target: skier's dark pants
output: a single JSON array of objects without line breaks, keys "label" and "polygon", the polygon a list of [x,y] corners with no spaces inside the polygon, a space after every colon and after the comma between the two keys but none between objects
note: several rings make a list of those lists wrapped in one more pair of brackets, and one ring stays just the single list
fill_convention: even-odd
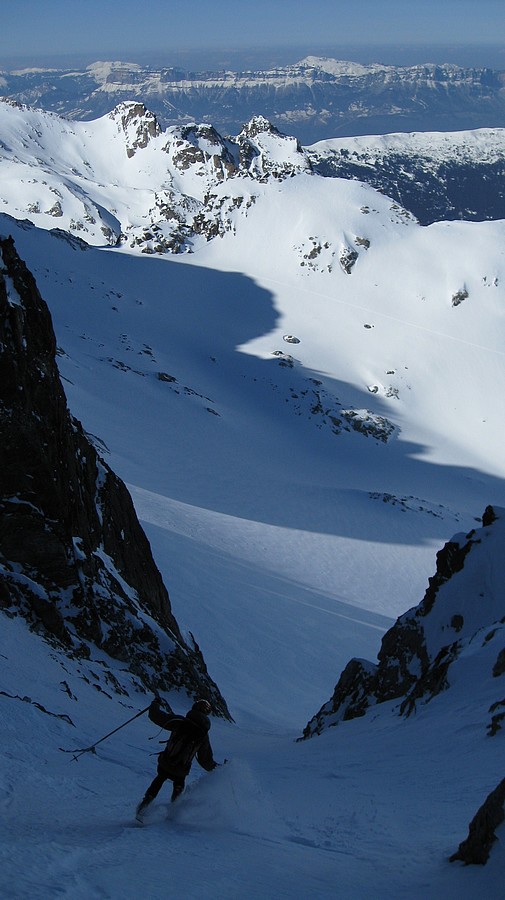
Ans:
[{"label": "skier's dark pants", "polygon": [[157,775],[147,790],[141,804],[144,808],[156,797],[166,780],[171,780],[173,783],[173,788],[171,800],[173,802],[183,792],[185,784],[185,778],[179,775],[171,774],[167,771],[159,766]]}]

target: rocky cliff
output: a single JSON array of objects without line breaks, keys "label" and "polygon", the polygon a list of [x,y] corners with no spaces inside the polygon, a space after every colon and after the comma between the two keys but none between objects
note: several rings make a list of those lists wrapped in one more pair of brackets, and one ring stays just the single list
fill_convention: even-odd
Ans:
[{"label": "rocky cliff", "polygon": [[487,683],[485,696],[494,699],[483,712],[490,737],[498,733],[505,718],[504,684],[505,662],[505,595],[503,589],[503,561],[505,557],[505,510],[489,506],[483,515],[481,528],[453,537],[437,555],[437,568],[421,603],[400,617],[383,638],[377,664],[358,659],[351,660],[342,673],[331,698],[308,723],[304,731],[305,738],[321,733],[324,729],[363,715],[379,704],[390,702],[392,711],[406,717],[457,681],[463,683],[466,677],[473,690]]},{"label": "rocky cliff", "polygon": [[505,819],[505,777],[488,796],[471,821],[467,838],[461,842],[457,850],[450,858],[451,862],[460,861],[467,865],[472,864],[484,865],[488,860],[493,845],[498,838],[496,831],[502,824]]},{"label": "rocky cliff", "polygon": [[17,254],[12,240],[0,238],[0,608],[4,613],[24,616],[33,628],[74,655],[87,657],[93,645],[124,664],[148,690],[184,689],[192,695],[207,696],[221,715],[228,716],[225,701],[208,674],[199,648],[191,638],[185,641],[171,610],[169,597],[125,486],[98,455],[81,426],[69,413],[56,364],[56,345],[50,314],[33,277]]}]

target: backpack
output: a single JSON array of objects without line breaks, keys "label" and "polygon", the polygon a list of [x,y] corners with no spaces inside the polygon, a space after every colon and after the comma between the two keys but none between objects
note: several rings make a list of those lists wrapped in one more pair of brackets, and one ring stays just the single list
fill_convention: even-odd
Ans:
[{"label": "backpack", "polygon": [[184,719],[173,732],[164,749],[159,755],[159,763],[161,767],[167,770],[174,770],[188,772],[191,766],[192,761],[198,750],[203,736],[198,728],[198,730]]}]

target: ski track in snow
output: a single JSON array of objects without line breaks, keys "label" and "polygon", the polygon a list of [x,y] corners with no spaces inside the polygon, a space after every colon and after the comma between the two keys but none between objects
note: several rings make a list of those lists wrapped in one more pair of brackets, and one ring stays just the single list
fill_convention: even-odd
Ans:
[{"label": "ski track in snow", "polygon": [[[369,307],[351,302],[334,295],[318,291],[312,288],[309,290],[298,286],[297,290],[310,296],[318,296],[334,304],[339,305],[355,310],[359,310],[368,314],[374,318],[388,320],[419,331],[457,343],[490,353],[496,354],[500,356],[505,356],[505,351],[470,341],[464,339],[446,332],[437,331],[429,327],[414,323],[402,318],[396,317]],[[266,284],[277,285],[283,288],[288,288],[291,286],[287,283],[266,277],[262,279]]]}]

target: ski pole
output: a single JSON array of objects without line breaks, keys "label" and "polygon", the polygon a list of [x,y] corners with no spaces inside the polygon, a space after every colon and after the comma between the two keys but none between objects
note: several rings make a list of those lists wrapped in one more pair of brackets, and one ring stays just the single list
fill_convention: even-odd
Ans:
[{"label": "ski pole", "polygon": [[78,748],[74,750],[68,750],[60,747],[59,749],[63,752],[74,754],[73,759],[75,761],[82,755],[87,752],[95,752],[96,746],[148,711],[151,704],[119,726],[98,740],[93,744],[86,748]]}]

